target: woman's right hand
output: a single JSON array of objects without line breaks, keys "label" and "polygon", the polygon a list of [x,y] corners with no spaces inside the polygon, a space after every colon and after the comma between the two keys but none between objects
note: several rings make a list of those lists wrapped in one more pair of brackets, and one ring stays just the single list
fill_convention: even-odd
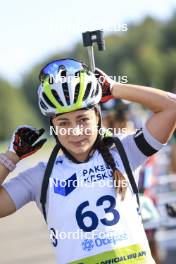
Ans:
[{"label": "woman's right hand", "polygon": [[17,128],[15,132],[14,132],[11,140],[10,145],[8,150],[12,152],[16,153],[20,160],[29,156],[38,151],[43,145],[46,141],[47,139],[45,138],[38,141],[37,141],[42,134],[44,133],[44,129],[43,128],[39,129],[33,128],[32,126],[28,126],[24,125],[26,126],[21,126]]}]

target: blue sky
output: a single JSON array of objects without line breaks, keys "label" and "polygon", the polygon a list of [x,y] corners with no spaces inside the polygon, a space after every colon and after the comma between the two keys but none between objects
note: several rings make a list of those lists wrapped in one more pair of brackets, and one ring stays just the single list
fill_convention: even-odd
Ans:
[{"label": "blue sky", "polygon": [[63,1],[57,0],[44,1],[40,0],[0,0],[1,11],[0,16],[0,30],[1,34],[0,49],[0,75],[13,82],[18,82],[29,69],[34,65],[55,52],[72,48],[75,43],[81,40],[81,32],[101,28],[105,28],[105,33],[110,33],[107,28],[118,28],[120,24],[125,24],[131,22],[137,22],[143,19],[148,14],[161,19],[168,19],[176,7],[176,0],[122,0],[124,1],[114,0],[105,1],[97,0],[67,0]]}]

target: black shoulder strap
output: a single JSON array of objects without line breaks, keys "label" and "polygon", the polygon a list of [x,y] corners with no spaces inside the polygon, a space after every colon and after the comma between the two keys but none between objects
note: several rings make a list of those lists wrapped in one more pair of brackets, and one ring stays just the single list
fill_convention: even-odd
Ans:
[{"label": "black shoulder strap", "polygon": [[43,215],[45,219],[45,221],[47,221],[46,212],[45,204],[46,204],[47,193],[49,182],[50,175],[51,175],[55,160],[60,149],[60,148],[59,144],[56,144],[51,154],[48,162],[47,165],[44,176],[43,180],[42,185],[41,193],[40,202],[42,206]]},{"label": "black shoulder strap", "polygon": [[136,194],[137,201],[140,206],[139,202],[138,189],[132,172],[127,155],[126,154],[125,150],[121,141],[118,137],[113,137],[113,141],[118,151],[122,161],[127,174],[129,180],[134,193]]}]

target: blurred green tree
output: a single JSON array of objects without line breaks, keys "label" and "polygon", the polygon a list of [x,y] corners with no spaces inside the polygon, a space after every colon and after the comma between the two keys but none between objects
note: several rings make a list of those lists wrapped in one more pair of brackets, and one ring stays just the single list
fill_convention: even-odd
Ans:
[{"label": "blurred green tree", "polygon": [[24,91],[15,87],[14,87],[6,81],[2,79],[0,79],[0,116],[1,123],[0,130],[0,140],[4,140],[10,137],[15,128],[18,126],[26,124],[31,125],[38,127],[42,126],[42,123],[36,115],[36,109],[31,106],[29,102],[24,95]]}]

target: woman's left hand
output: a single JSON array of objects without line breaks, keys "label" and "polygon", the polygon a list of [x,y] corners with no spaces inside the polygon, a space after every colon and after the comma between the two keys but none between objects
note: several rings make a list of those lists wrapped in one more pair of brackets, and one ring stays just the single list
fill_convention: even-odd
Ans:
[{"label": "woman's left hand", "polygon": [[112,87],[115,83],[115,81],[111,79],[108,75],[101,70],[97,68],[95,70],[95,75],[98,81],[102,88],[102,97],[101,101],[102,103],[106,102],[114,97],[112,95],[111,92]]}]

